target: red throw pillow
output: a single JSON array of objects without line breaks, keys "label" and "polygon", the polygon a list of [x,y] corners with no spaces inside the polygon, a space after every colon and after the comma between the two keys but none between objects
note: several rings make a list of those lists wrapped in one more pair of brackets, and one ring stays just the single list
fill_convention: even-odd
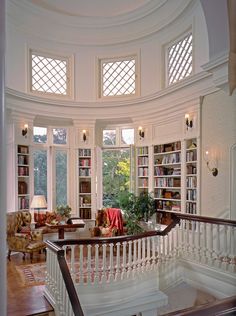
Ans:
[{"label": "red throw pillow", "polygon": [[19,232],[19,233],[29,235],[27,236],[31,237],[31,230],[29,226],[22,226]]},{"label": "red throw pillow", "polygon": [[46,213],[35,212],[34,215],[34,219],[36,223],[36,227],[38,227],[45,226],[46,220]]}]

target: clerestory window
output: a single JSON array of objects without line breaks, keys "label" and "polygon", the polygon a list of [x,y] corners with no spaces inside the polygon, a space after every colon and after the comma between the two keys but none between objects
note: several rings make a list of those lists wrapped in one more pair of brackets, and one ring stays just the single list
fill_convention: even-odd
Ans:
[{"label": "clerestory window", "polygon": [[188,34],[181,38],[176,41],[167,47],[166,52],[166,60],[167,58],[166,66],[167,70],[166,81],[167,86],[177,82],[191,75],[193,71],[193,40],[192,33],[188,33]]},{"label": "clerestory window", "polygon": [[100,96],[105,97],[114,96],[112,97],[133,95],[137,94],[137,62],[135,56],[128,56],[130,57],[125,57],[118,59],[100,60],[100,72],[101,76],[100,81]]},{"label": "clerestory window", "polygon": [[32,92],[38,93],[42,93],[60,96],[70,96],[70,75],[69,58],[64,57],[50,56],[45,54],[34,52],[32,51],[30,55],[31,69],[31,78],[30,88]]}]

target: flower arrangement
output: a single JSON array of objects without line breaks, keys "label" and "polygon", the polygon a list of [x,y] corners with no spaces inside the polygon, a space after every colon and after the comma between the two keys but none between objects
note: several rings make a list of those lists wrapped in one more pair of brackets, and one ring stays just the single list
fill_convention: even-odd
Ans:
[{"label": "flower arrangement", "polygon": [[66,219],[64,218],[69,218],[72,210],[70,206],[68,205],[60,205],[56,207],[56,213],[60,218],[61,216],[61,220]]}]

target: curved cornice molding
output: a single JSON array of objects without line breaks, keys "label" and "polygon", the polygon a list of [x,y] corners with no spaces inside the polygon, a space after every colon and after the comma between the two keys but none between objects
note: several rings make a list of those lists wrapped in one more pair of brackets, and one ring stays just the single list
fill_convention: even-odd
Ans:
[{"label": "curved cornice molding", "polygon": [[64,107],[68,108],[87,109],[108,109],[128,107],[137,106],[137,105],[155,101],[166,96],[176,92],[203,80],[211,76],[212,75],[205,72],[201,72],[185,79],[162,90],[150,95],[142,97],[123,100],[112,101],[110,99],[91,102],[85,101],[75,101],[59,99],[51,99],[30,94],[18,91],[6,87],[6,95],[13,98],[17,100],[32,102],[36,104],[41,104],[47,106],[56,106],[57,108]]},{"label": "curved cornice molding", "polygon": [[10,89],[6,89],[6,103],[9,110],[38,115],[49,117],[55,117],[76,119],[83,120],[91,119],[93,120],[102,119],[111,121],[116,118],[127,120],[128,117],[131,121],[143,121],[164,120],[168,117],[170,118],[183,113],[199,104],[201,95],[205,95],[213,92],[217,90],[212,84],[212,75],[208,73],[202,72],[172,86],[152,95],[134,100],[111,102],[87,102],[64,101],[59,103],[59,100],[51,100],[40,98]]},{"label": "curved cornice molding", "polygon": [[151,1],[136,12],[121,16],[103,19],[102,18],[90,20],[78,17],[65,16],[61,14],[49,11],[31,4],[24,0],[20,1],[14,0],[9,0],[7,9],[8,17],[8,22],[14,25],[24,33],[41,39],[48,40],[69,45],[96,46],[123,44],[132,41],[138,40],[160,31],[175,20],[181,17],[184,12],[195,3],[193,0],[166,1]]}]

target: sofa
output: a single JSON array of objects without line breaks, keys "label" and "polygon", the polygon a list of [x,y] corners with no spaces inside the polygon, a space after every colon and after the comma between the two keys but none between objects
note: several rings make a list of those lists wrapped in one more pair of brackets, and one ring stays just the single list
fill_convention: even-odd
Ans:
[{"label": "sofa", "polygon": [[32,229],[31,224],[31,213],[28,211],[17,211],[13,212],[7,212],[7,235],[8,257],[10,261],[11,251],[19,252],[23,252],[23,261],[25,258],[25,254],[29,252],[31,263],[33,260],[33,255],[35,252],[39,252],[46,249],[46,245],[43,241],[43,235],[41,229]]}]

